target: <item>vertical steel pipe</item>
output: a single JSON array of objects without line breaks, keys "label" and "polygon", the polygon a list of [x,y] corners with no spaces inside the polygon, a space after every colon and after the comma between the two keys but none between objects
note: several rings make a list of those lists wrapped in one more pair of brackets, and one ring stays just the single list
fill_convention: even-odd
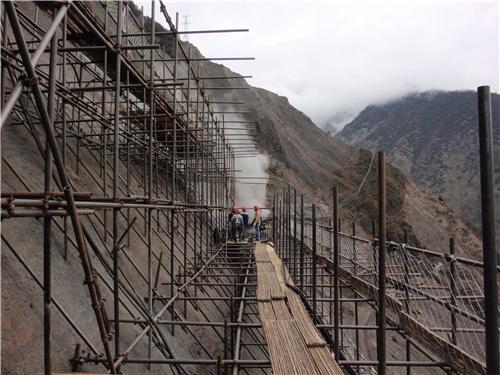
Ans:
[{"label": "vertical steel pipe", "polygon": [[292,274],[293,276],[293,280],[296,281],[297,273],[297,191],[298,190],[294,189],[294,200],[293,221],[293,270]]},{"label": "vertical steel pipe", "polygon": [[304,288],[304,233],[304,194],[301,194],[300,197],[300,261],[299,259],[300,267],[300,289],[303,290]]},{"label": "vertical steel pipe", "polygon": [[317,275],[317,254],[316,231],[316,206],[314,203],[312,206],[312,301],[314,317],[318,316],[317,315]]},{"label": "vertical steel pipe", "polygon": [[276,248],[277,245],[276,238],[276,223],[277,225],[276,218],[276,194],[274,191],[273,198],[273,203],[272,220],[273,232],[272,230],[273,236],[273,242]]},{"label": "vertical steel pipe", "polygon": [[[174,260],[175,262],[175,210],[172,209],[171,212],[170,225],[171,223],[170,232],[170,249],[171,253],[170,256],[170,297],[172,298],[175,293],[175,277],[174,273],[175,267]],[[175,318],[175,308],[174,303],[172,303],[171,312],[171,320],[173,321]],[[171,332],[173,336],[175,333],[175,327],[172,323],[171,328]]]},{"label": "vertical steel pipe", "polygon": [[378,277],[378,317],[377,340],[377,349],[378,375],[386,375],[386,324],[385,320],[386,316],[386,301],[385,297],[386,291],[386,272],[385,268],[386,248],[386,188],[385,165],[385,156],[383,151],[379,151],[378,156],[378,182],[379,226],[379,230]]},{"label": "vertical steel pipe", "polygon": [[287,224],[286,228],[287,244],[287,254],[288,262],[287,266],[289,271],[291,268],[291,261],[292,257],[291,250],[292,252],[291,244],[292,246],[291,231],[291,187],[289,183],[287,193],[287,219],[286,224]]},{"label": "vertical steel pipe", "polygon": [[[356,225],[354,221],[352,224],[353,247],[353,253],[354,257],[355,265],[358,263],[356,249]],[[354,311],[355,325],[358,326],[359,324],[359,316],[357,296],[356,292],[353,289],[353,297],[356,299],[354,303]],[[359,335],[359,331],[357,328],[355,331],[355,342],[356,360],[360,361]],[[356,274],[356,267],[354,267],[354,274]],[[357,369],[358,373],[360,368],[358,365]]]},{"label": "vertical steel pipe", "polygon": [[[117,5],[117,21],[116,56],[116,75],[114,105],[114,139],[113,162],[113,198],[116,202],[119,196],[118,188],[119,180],[119,155],[120,111],[121,70],[122,60],[121,50],[122,32],[122,1],[118,0]],[[120,251],[118,242],[119,232],[118,224],[119,208],[113,208],[113,215],[112,219],[113,231],[113,284],[114,318],[114,325],[115,333],[114,337],[115,349],[115,356],[120,355],[120,318],[119,309],[120,305],[119,294],[119,253]]]},{"label": "vertical steel pipe", "polygon": [[171,192],[172,202],[175,202],[176,196],[176,173],[177,151],[177,89],[178,61],[178,54],[179,40],[177,31],[178,29],[179,14],[176,12],[175,31],[174,39],[175,37],[174,55],[173,78],[174,85],[173,92],[173,130],[172,128],[173,136],[172,159],[171,186]]},{"label": "vertical steel pipe", "polygon": [[339,231],[338,204],[338,190],[337,186],[333,186],[333,200],[332,204],[333,208],[333,245],[334,289],[334,349],[335,359],[339,360],[340,347],[339,332],[339,322],[340,324],[339,313],[340,308],[339,299],[339,256],[340,258],[339,249]]},{"label": "vertical steel pipe", "polygon": [[[67,123],[66,102],[66,98],[64,95],[61,99],[62,105],[62,135],[61,133],[62,140],[61,145],[62,161],[64,166],[66,166],[67,152]],[[68,259],[68,241],[69,243],[68,234],[68,221],[66,215],[63,219],[64,235],[64,246],[63,257],[66,262]],[[67,56],[65,50],[62,53],[62,85],[65,90],[66,87],[66,74]],[[67,44],[67,17],[65,16],[63,20],[63,25],[62,46],[64,50]]]},{"label": "vertical steel pipe", "polygon": [[[449,243],[450,258],[449,262],[450,272],[449,278],[450,286],[450,301],[451,305],[456,307],[456,297],[457,293],[456,280],[455,250],[455,242],[454,238],[450,238]],[[451,336],[452,342],[455,346],[457,343],[457,321],[456,316],[454,308],[450,309],[451,317],[451,323],[452,327]]]},{"label": "vertical steel pipe", "polygon": [[480,86],[478,90],[479,143],[480,149],[481,195],[481,211],[482,223],[484,294],[485,298],[485,320],[486,342],[486,366],[488,375],[499,375],[499,367],[498,303],[497,286],[497,259],[495,237],[495,220],[494,175],[492,122],[490,86]]},{"label": "vertical steel pipe", "polygon": [[[51,234],[52,218],[49,216],[44,216],[44,228],[43,235],[44,239],[43,262],[44,269],[43,273],[44,283],[44,370],[46,375],[50,375],[52,371],[51,356],[51,307],[52,295],[51,274],[52,270],[51,261]],[[49,86],[47,108],[52,126],[55,118],[55,95],[58,42],[58,37],[56,32],[51,40],[50,49],[49,72]],[[52,190],[52,154],[48,138],[46,136],[45,147],[45,171],[44,176],[45,180],[44,189],[47,194]],[[53,21],[56,16],[56,10],[54,7],[53,12]]]},{"label": "vertical steel pipe", "polygon": [[[404,245],[401,247],[402,255],[404,266],[405,295],[405,309],[408,314],[412,313],[411,312],[410,298],[409,289],[409,269],[408,265],[409,263],[408,259]],[[405,339],[406,343],[405,349],[407,362],[411,361],[411,342],[409,339]],[[408,244],[408,232],[405,228],[404,233],[404,244]],[[411,375],[411,366],[406,366],[406,374]]]},{"label": "vertical steel pipe", "polygon": [[[148,161],[147,180],[147,191],[148,199],[151,200],[153,196],[153,144],[155,117],[154,118],[155,108],[154,67],[155,61],[154,54],[154,50],[150,50],[150,68],[149,72],[150,76],[149,86],[149,113],[148,144],[147,148],[148,152],[148,157],[146,158],[146,147],[144,151],[144,160]],[[153,214],[152,209],[147,209],[147,232],[148,262],[148,270],[147,274],[148,288],[148,308],[152,316],[154,313],[153,309],[152,262],[153,257],[152,244],[152,240]],[[151,43],[155,43],[155,32],[156,28],[155,15],[155,1],[151,0]],[[151,358],[152,350],[152,334],[151,330],[148,334],[148,358]],[[146,170],[144,170],[144,179],[146,182]],[[144,90],[144,98],[146,98],[146,90]],[[148,365],[148,369],[152,368]],[[147,135],[145,131],[144,136]]]}]

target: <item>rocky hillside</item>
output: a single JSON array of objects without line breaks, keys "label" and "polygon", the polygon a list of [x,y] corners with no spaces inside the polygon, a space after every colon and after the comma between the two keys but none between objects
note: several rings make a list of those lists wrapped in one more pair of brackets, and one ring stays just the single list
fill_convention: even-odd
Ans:
[{"label": "rocky hillside", "polygon": [[[342,141],[332,137],[313,123],[306,115],[291,105],[286,98],[264,89],[251,86],[243,79],[205,80],[206,87],[236,87],[244,89],[232,90],[208,90],[211,101],[234,101],[248,103],[244,106],[220,105],[216,107],[218,111],[249,111],[248,115],[226,116],[225,120],[239,120],[256,121],[257,147],[270,158],[266,169],[270,177],[267,187],[268,204],[275,190],[290,184],[306,195],[307,205],[313,202],[318,205],[320,214],[328,216],[331,211],[331,187],[336,184],[340,187],[341,214],[347,231],[351,221],[357,222],[365,233],[371,233],[372,222],[377,216],[377,204],[376,161],[370,169],[371,154],[353,147]],[[449,236],[455,236],[462,251],[470,255],[477,256],[480,245],[477,230],[473,229],[434,195],[411,182],[399,169],[388,166],[388,230],[390,239],[402,240],[404,229],[408,230],[410,239],[413,243],[446,252]],[[239,75],[223,65],[209,62],[200,62],[201,77],[233,77]],[[194,45],[182,42],[186,50],[191,48],[191,57],[204,57]],[[173,45],[169,37],[163,37],[158,41],[169,49]],[[356,193],[365,175],[367,179],[360,191]],[[157,32],[166,30],[160,25],[156,24]],[[150,23],[146,16],[146,30]]]},{"label": "rocky hillside", "polygon": [[[480,186],[477,105],[476,93],[471,91],[459,91],[455,92],[431,92],[406,96],[400,100],[380,106],[369,106],[362,111],[357,118],[347,125],[336,137],[354,146],[374,150],[384,149],[388,154],[390,162],[399,168],[417,184],[437,195],[450,207],[476,226],[480,226]],[[497,162],[495,167],[496,201],[500,202],[500,120],[499,116],[500,98],[499,94],[492,94],[493,129],[495,158]],[[500,217],[497,217],[497,236],[500,235]]]},{"label": "rocky hillside", "polygon": [[[275,189],[289,183],[306,193],[308,203],[314,202],[319,204],[321,214],[326,215],[330,212],[331,188],[334,184],[338,184],[341,192],[342,214],[346,226],[350,227],[349,221],[356,221],[366,233],[371,233],[371,221],[377,217],[377,177],[376,161],[370,170],[371,154],[349,146],[345,143],[331,137],[317,126],[305,115],[290,104],[286,98],[265,90],[248,85],[244,80],[213,81],[210,86],[220,85],[245,87],[249,90],[219,91],[213,93],[212,98],[247,102],[250,114],[245,119],[257,121],[258,148],[271,159],[268,171],[270,175],[267,192],[269,199]],[[441,201],[437,197],[411,182],[399,169],[390,166],[388,170],[389,208],[389,238],[402,240],[404,228],[408,230],[412,243],[446,251],[449,237],[455,236],[463,249],[470,255],[477,256],[480,245],[477,231],[473,230]],[[218,75],[234,76],[234,73],[222,65],[211,63],[204,63],[202,67],[205,76]],[[359,194],[355,194],[366,174],[367,178]]]}]

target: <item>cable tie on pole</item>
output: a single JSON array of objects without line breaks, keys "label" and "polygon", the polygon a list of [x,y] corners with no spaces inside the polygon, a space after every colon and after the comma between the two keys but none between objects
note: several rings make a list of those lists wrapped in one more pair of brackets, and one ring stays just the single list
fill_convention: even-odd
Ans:
[{"label": "cable tie on pole", "polygon": [[50,201],[46,198],[43,199],[43,204],[41,208],[44,211],[48,211],[49,209],[48,201]]},{"label": "cable tie on pole", "polygon": [[[94,310],[98,311],[102,309],[103,303],[103,302],[101,299],[97,304],[93,304],[92,306]],[[109,337],[106,337],[106,341],[108,338]],[[104,338],[103,339],[104,341]]]},{"label": "cable tie on pole", "polygon": [[452,263],[457,261],[457,257],[453,254],[454,255],[450,254],[445,254],[445,258],[448,262]]},{"label": "cable tie on pole", "polygon": [[15,208],[16,207],[14,203],[13,204],[14,198],[10,197],[11,198],[7,198],[7,202],[8,204],[6,208],[8,214],[8,218],[9,217],[14,214]]},{"label": "cable tie on pole", "polygon": [[87,280],[86,278],[83,283],[84,285],[88,285],[95,282],[100,274],[94,269],[93,268],[91,277]]}]

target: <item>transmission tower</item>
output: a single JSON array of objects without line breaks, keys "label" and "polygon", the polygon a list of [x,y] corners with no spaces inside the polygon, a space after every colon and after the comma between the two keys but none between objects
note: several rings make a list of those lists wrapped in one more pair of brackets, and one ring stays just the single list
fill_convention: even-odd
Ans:
[{"label": "transmission tower", "polygon": [[[183,24],[184,28],[184,31],[188,31],[188,27],[189,23],[188,21],[189,15],[184,15],[184,20]],[[184,41],[188,41],[188,34],[184,34],[182,38]]]}]

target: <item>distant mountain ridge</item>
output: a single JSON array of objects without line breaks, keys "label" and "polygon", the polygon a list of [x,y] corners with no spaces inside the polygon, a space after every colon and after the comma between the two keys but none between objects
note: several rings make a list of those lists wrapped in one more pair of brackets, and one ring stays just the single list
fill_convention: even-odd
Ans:
[{"label": "distant mountain ridge", "polygon": [[[472,91],[433,91],[408,95],[400,99],[386,104],[366,107],[353,121],[346,125],[342,131],[336,134],[337,138],[354,146],[374,150],[385,150],[391,163],[398,167],[416,183],[437,195],[450,207],[476,226],[480,226],[480,184],[477,105],[477,94]],[[500,95],[492,94],[493,135],[495,166],[495,189],[497,208],[500,203]],[[497,239],[500,233],[500,215],[497,214]]]},{"label": "distant mountain ridge", "polygon": [[[340,215],[344,224],[350,227],[351,220],[359,224],[360,235],[370,235],[372,226],[372,219],[376,219],[378,211],[377,200],[377,164],[369,168],[372,155],[364,150],[358,150],[339,140],[330,136],[316,125],[302,112],[292,106],[286,98],[261,88],[253,87],[243,80],[233,81],[220,80],[211,84],[231,87],[237,85],[248,89],[240,90],[217,91],[212,94],[212,100],[247,102],[248,118],[257,122],[255,129],[258,148],[269,157],[267,193],[269,203],[275,190],[279,191],[288,184],[295,187],[306,194],[307,203],[316,202],[320,216],[328,217],[328,212],[331,212],[331,188],[336,184],[339,189],[339,200],[342,204]],[[388,206],[388,237],[392,240],[402,240],[406,229],[411,243],[441,251],[447,251],[449,236],[455,236],[464,256],[478,258],[480,246],[476,231],[472,229],[457,215],[432,194],[414,184],[398,169],[388,164],[387,172]],[[221,65],[208,62],[201,64],[202,74],[206,76],[234,76],[238,74]],[[357,190],[365,176],[367,177],[360,193],[356,195]]]}]

